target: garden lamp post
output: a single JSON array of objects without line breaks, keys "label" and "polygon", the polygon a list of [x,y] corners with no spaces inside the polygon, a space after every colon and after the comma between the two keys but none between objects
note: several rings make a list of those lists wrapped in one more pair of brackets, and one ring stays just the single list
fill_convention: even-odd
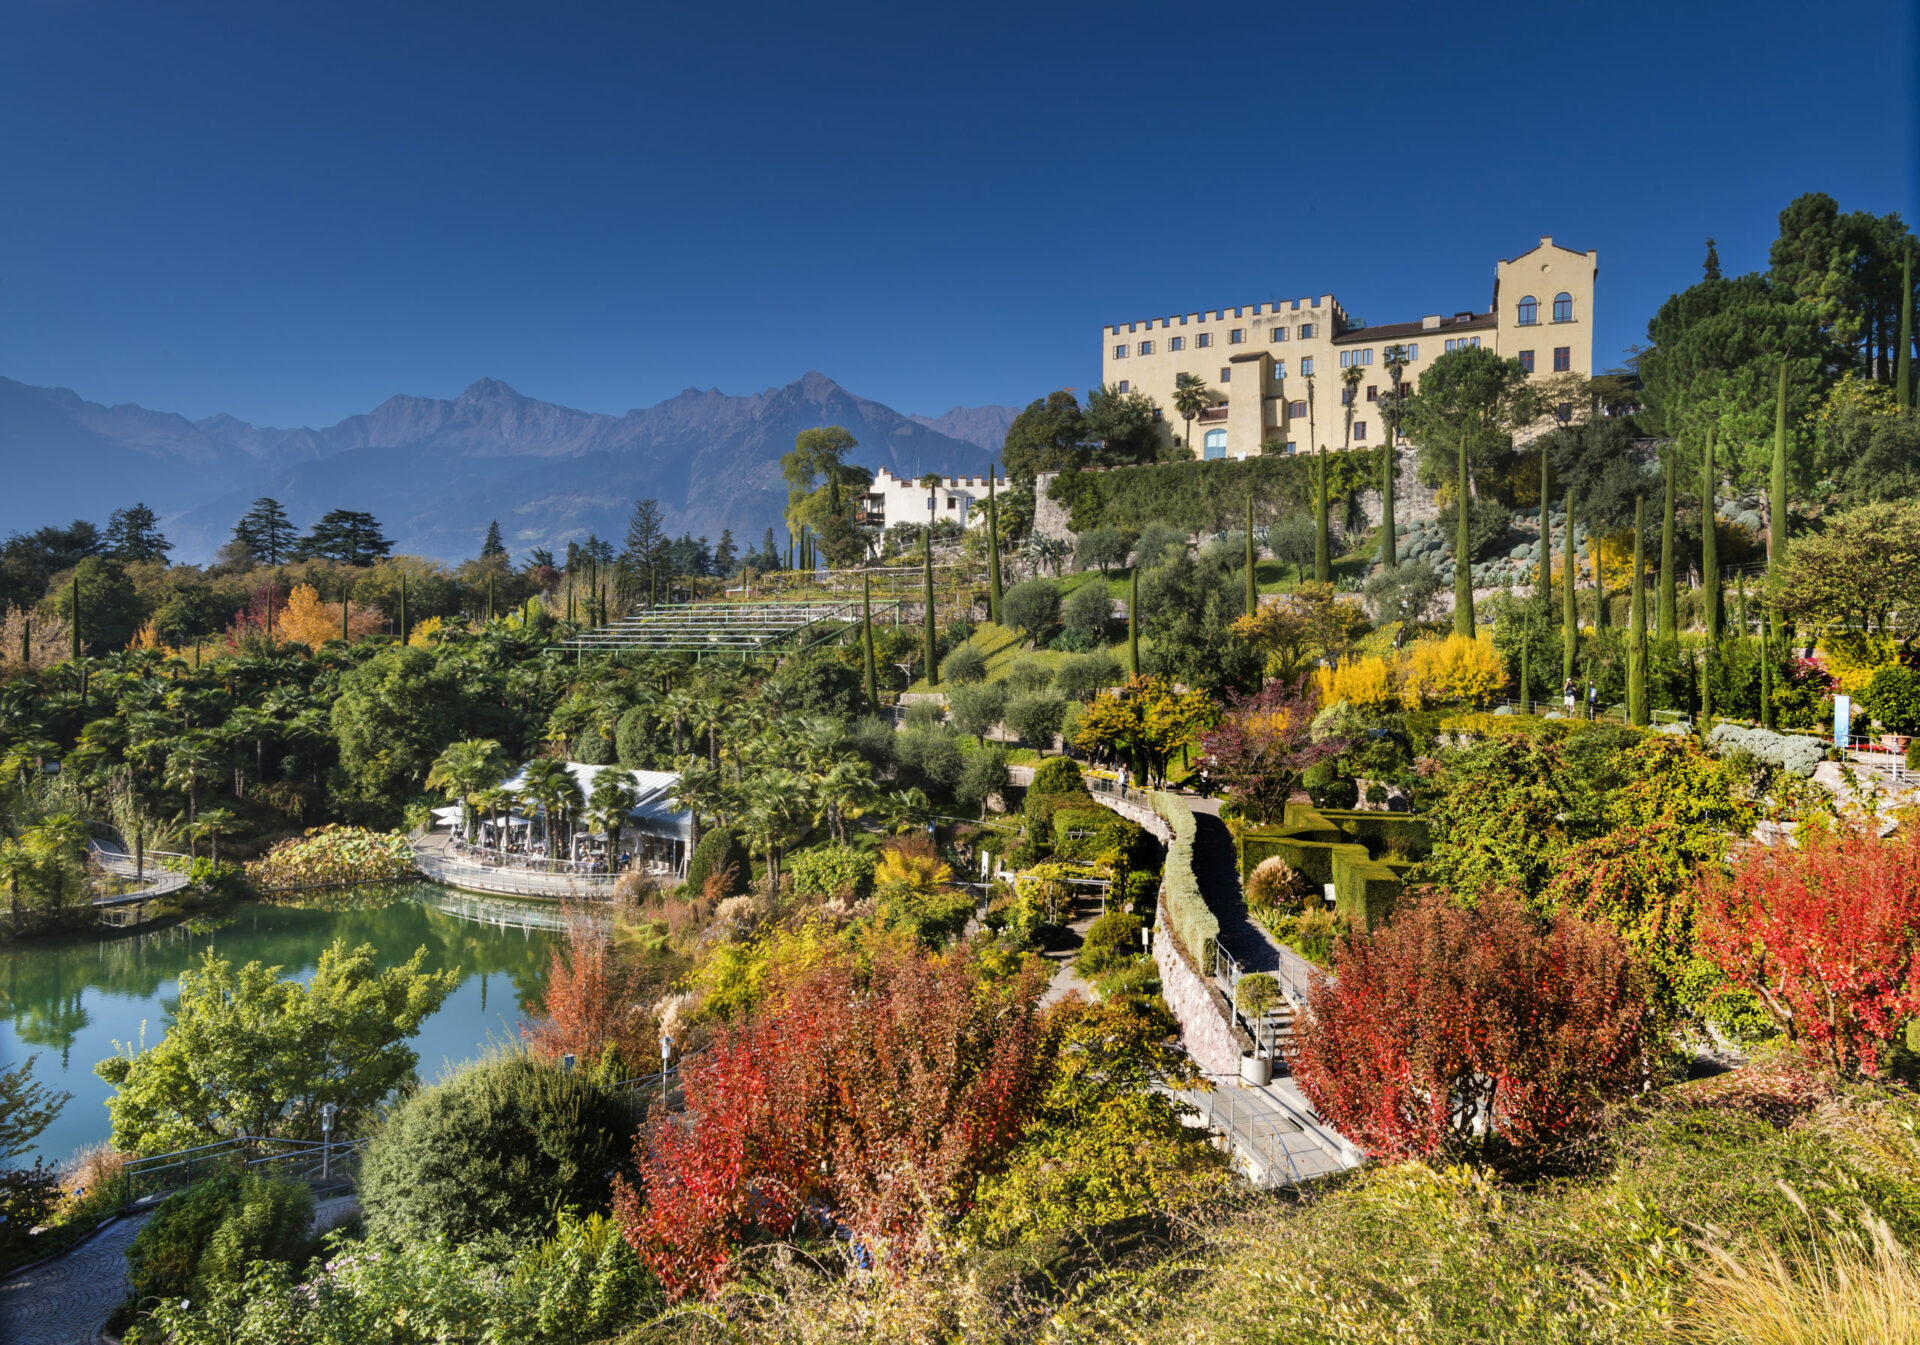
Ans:
[{"label": "garden lamp post", "polygon": [[663,1116],[667,1109],[667,1099],[668,1095],[667,1074],[673,1048],[673,1043],[670,1036],[663,1034],[660,1040],[661,1062],[662,1109]]},{"label": "garden lamp post", "polygon": [[321,1107],[321,1123],[323,1135],[322,1176],[324,1182],[330,1177],[331,1136],[338,1105],[329,1101]]}]

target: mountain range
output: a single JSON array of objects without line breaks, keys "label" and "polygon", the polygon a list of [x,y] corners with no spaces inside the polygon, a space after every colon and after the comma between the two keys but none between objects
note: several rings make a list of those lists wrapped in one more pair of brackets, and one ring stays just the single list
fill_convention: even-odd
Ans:
[{"label": "mountain range", "polygon": [[523,396],[502,382],[483,377],[452,400],[396,394],[371,411],[321,429],[255,427],[225,414],[195,420],[130,404],[102,406],[63,388],[39,388],[0,378],[0,461],[7,463],[7,489],[0,493],[0,531],[26,530],[82,516],[103,525],[111,510],[140,501],[155,509],[180,561],[209,560],[253,498],[273,495],[303,529],[332,507],[371,511],[400,552],[454,561],[477,554],[489,521],[497,519],[516,558],[537,545],[558,550],[591,532],[620,543],[635,499],[659,499],[671,530],[715,539],[728,527],[743,550],[780,522],[786,494],[778,462],[802,429],[842,425],[860,441],[852,460],[899,474],[980,474],[997,458],[1016,407],[957,407],[938,417],[905,415],[810,371],[790,384],[744,397],[691,388],[656,405],[617,416],[578,410]]}]

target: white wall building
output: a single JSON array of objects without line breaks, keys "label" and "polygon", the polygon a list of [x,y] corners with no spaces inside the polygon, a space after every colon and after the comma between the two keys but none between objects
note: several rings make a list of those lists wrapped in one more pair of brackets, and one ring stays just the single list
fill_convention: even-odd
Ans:
[{"label": "white wall building", "polygon": [[[865,500],[868,521],[883,528],[904,522],[923,524],[929,519],[951,519],[966,528],[987,517],[984,505],[989,489],[987,476],[942,477],[942,486],[931,492],[914,478],[896,478],[888,468],[882,467],[877,473]],[[1007,485],[1005,475],[995,477],[995,492],[1004,492]]]}]

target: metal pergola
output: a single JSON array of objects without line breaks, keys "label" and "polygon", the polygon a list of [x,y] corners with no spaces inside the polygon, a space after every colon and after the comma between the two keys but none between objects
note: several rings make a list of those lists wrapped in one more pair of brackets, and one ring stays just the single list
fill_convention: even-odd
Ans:
[{"label": "metal pergola", "polygon": [[[743,656],[768,652],[794,652],[807,649],[857,629],[862,617],[862,603],[858,599],[830,601],[762,602],[717,602],[659,605],[570,636],[560,647],[568,650],[604,652],[631,650],[658,652],[735,653]],[[884,610],[894,609],[897,621],[899,601],[872,604],[876,620]]]}]

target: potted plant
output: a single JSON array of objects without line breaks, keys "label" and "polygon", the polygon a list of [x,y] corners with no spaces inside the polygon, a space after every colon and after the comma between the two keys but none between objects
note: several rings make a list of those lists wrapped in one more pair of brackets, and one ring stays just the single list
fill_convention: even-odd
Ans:
[{"label": "potted plant", "polygon": [[1272,1045],[1269,1014],[1278,1004],[1281,997],[1278,983],[1272,975],[1265,973],[1251,973],[1240,978],[1235,991],[1236,1008],[1247,1022],[1255,1043],[1254,1052],[1241,1060],[1241,1082],[1263,1087],[1272,1081]]}]

